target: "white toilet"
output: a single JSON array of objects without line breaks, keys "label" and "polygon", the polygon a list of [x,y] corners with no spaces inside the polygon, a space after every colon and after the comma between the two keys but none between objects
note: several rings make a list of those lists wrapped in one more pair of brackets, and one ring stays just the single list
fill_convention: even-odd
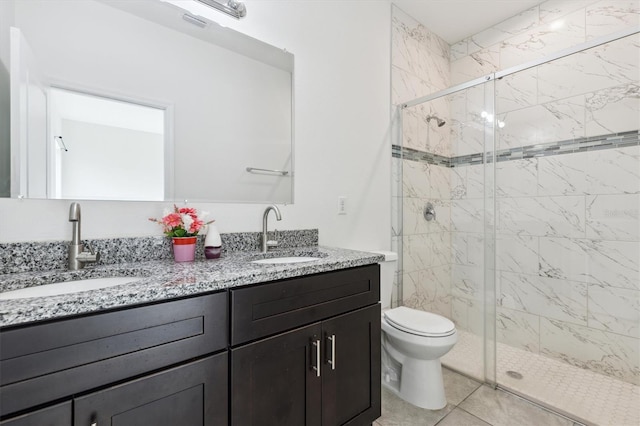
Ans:
[{"label": "white toilet", "polygon": [[435,410],[444,408],[446,404],[440,359],[444,355],[449,352],[457,341],[457,335],[454,323],[445,317],[436,314],[413,309],[402,306],[389,310],[393,287],[393,279],[397,254],[390,252],[377,252],[385,255],[385,261],[380,264],[380,277],[382,313],[381,321],[382,335],[382,381],[383,385],[407,402],[422,408]]}]

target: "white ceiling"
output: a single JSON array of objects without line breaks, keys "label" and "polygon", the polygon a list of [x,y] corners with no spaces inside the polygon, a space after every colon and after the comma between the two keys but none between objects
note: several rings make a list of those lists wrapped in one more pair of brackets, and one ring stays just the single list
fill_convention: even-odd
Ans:
[{"label": "white ceiling", "polygon": [[536,5],[542,3],[542,0],[392,0],[399,8],[420,22],[427,28],[441,37],[451,45],[471,35],[475,34]]}]

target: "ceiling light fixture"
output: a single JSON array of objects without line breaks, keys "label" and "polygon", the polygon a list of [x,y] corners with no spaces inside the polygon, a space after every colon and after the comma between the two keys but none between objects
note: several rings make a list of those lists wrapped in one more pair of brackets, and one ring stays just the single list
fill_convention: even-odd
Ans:
[{"label": "ceiling light fixture", "polygon": [[219,2],[215,0],[195,0],[200,3],[204,4],[219,11],[229,15],[237,19],[241,19],[242,17],[246,16],[246,8],[244,4],[236,0],[229,0],[224,4]]}]

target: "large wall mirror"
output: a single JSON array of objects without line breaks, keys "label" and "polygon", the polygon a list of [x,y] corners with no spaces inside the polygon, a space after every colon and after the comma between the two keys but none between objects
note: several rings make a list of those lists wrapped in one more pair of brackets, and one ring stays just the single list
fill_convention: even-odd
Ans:
[{"label": "large wall mirror", "polygon": [[292,203],[293,199],[293,54],[219,25],[164,0],[7,0],[0,4],[0,197],[118,200],[256,202]]}]

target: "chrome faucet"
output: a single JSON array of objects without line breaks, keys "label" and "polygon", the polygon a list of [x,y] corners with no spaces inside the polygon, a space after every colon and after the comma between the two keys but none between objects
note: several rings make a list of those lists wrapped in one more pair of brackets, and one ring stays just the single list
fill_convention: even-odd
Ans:
[{"label": "chrome faucet", "polygon": [[276,216],[276,218],[279,222],[281,219],[281,214],[277,206],[271,205],[266,208],[263,215],[262,243],[261,249],[262,253],[266,253],[270,247],[276,247],[279,243],[276,241],[267,239],[268,217],[270,211],[273,210]]},{"label": "chrome faucet", "polygon": [[79,203],[75,202],[70,204],[69,216],[69,220],[73,225],[71,242],[68,248],[68,270],[77,270],[84,267],[85,263],[98,262],[100,258],[99,252],[94,252],[93,248],[88,243],[89,252],[84,252],[84,246],[81,241],[81,212]]}]

